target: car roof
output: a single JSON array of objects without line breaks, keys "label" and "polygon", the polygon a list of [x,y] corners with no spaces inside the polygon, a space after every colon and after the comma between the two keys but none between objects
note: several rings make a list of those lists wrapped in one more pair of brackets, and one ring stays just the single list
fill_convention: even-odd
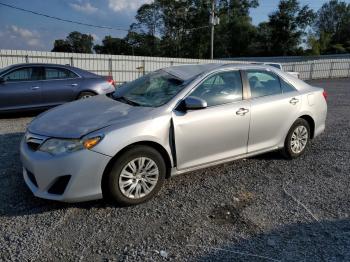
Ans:
[{"label": "car roof", "polygon": [[65,65],[60,64],[46,63],[19,63],[17,64],[13,64],[12,67],[30,66],[42,66],[57,67],[57,66],[59,67],[74,68],[67,64]]},{"label": "car roof", "polygon": [[200,74],[208,72],[224,65],[222,64],[210,63],[212,64],[196,64],[180,65],[163,68],[162,70],[183,80],[187,80],[192,78]]},{"label": "car roof", "polygon": [[251,69],[256,68],[265,69],[276,69],[272,67],[267,65],[262,64],[246,63],[248,64],[236,63],[210,63],[208,64],[195,64],[181,65],[173,66],[161,69],[162,70],[185,81],[190,79],[201,74],[209,73],[216,70],[220,68],[228,68]]},{"label": "car roof", "polygon": [[203,74],[208,74],[222,68],[223,69],[227,68],[234,69],[260,69],[265,70],[267,69],[275,73],[281,77],[282,76],[284,80],[286,80],[294,86],[299,90],[303,89],[307,89],[311,86],[303,81],[275,67],[269,65],[253,63],[214,63],[210,64],[201,64],[183,65],[173,66],[162,69],[170,74],[175,76],[184,81],[189,80]]},{"label": "car roof", "polygon": [[7,70],[19,67],[26,66],[26,67],[31,66],[53,67],[57,67],[64,68],[68,69],[83,77],[96,77],[100,75],[98,75],[93,73],[79,68],[68,65],[57,64],[47,63],[18,63],[20,64],[15,64],[9,67]]}]

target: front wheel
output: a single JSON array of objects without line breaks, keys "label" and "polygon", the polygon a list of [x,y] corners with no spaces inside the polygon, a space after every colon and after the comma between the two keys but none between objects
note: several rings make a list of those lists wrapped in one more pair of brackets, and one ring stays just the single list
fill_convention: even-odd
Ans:
[{"label": "front wheel", "polygon": [[304,153],[309,141],[310,137],[310,127],[307,121],[303,119],[297,119],[292,126],[289,131],[286,138],[284,146],[283,153],[287,158],[292,159],[296,158],[300,156]]},{"label": "front wheel", "polygon": [[116,202],[122,205],[133,205],[145,202],[147,201],[157,194],[161,187],[164,181],[166,172],[166,166],[162,156],[158,151],[151,147],[147,146],[135,146],[123,154],[117,159],[108,175],[107,184],[108,195]]}]

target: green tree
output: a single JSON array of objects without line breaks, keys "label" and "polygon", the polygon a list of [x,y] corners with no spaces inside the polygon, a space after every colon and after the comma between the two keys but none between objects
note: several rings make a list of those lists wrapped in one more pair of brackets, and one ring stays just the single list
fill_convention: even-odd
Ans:
[{"label": "green tree", "polygon": [[159,6],[157,2],[149,4],[144,4],[139,8],[135,17],[137,22],[132,24],[130,27],[131,31],[126,38],[130,43],[134,44],[143,50],[143,46],[147,45],[149,47],[144,50],[154,56],[159,54],[158,50],[159,46],[159,42],[157,36],[159,32],[162,25],[162,18]]},{"label": "green tree", "polygon": [[69,34],[65,40],[59,39],[54,41],[54,47],[51,51],[60,52],[65,52],[84,53],[92,53],[93,41],[94,40],[92,36],[87,34],[83,34],[79,32],[75,31]]},{"label": "green tree", "polygon": [[327,35],[331,40],[327,42],[327,46],[323,49],[321,53],[342,53],[349,52],[348,43],[350,40],[350,5],[342,1],[332,0],[322,5],[317,14],[318,14],[315,24],[315,31],[317,32],[320,42],[322,42],[322,35]]},{"label": "green tree", "polygon": [[254,0],[235,0],[233,1],[223,0],[219,2],[218,13],[220,20],[220,24],[216,28],[216,54],[217,57],[249,56],[253,45],[256,33],[256,28],[252,25],[252,21],[249,15],[249,9],[258,7],[258,1]]},{"label": "green tree", "polygon": [[335,45],[331,45],[328,50],[328,53],[335,54],[343,54],[347,53],[347,49],[345,48],[343,44],[333,44]]},{"label": "green tree", "polygon": [[[331,0],[323,5],[317,12],[317,19],[314,12],[307,5],[301,6],[298,0],[280,0],[277,9],[269,15],[268,21],[260,23],[257,27],[253,25],[249,12],[252,8],[257,8],[259,0],[216,0],[216,14],[220,19],[220,24],[215,27],[214,57],[219,58],[246,56],[308,55],[350,52],[350,5],[340,0]],[[70,33],[66,39],[56,39],[52,51],[88,53],[94,52],[102,54],[115,54],[196,58],[207,59],[210,54],[210,33],[209,18],[211,10],[211,0],[154,0],[153,2],[142,5],[137,11],[135,18],[135,23],[131,24],[128,34],[123,38],[106,36],[100,44],[93,46],[93,39],[91,35],[74,32]],[[308,49],[304,50],[303,44],[307,44]],[[307,29],[310,35],[305,34]],[[309,29],[312,24],[313,31]]]},{"label": "green tree", "polygon": [[[163,38],[162,44],[169,47],[165,49],[171,49],[177,50],[179,56],[191,58],[194,57],[202,59],[208,58],[210,54],[210,29],[208,28],[209,20],[209,1],[200,1],[197,0],[193,1],[189,1],[177,7],[176,14],[177,18],[173,22],[174,17],[166,23],[173,26],[167,26],[167,34],[165,38]],[[171,32],[175,30],[171,29],[175,27],[176,34],[172,36]],[[175,42],[177,44],[172,47]]]},{"label": "green tree", "polygon": [[330,34],[325,32],[321,32],[319,36],[317,37],[318,36],[314,34],[310,34],[307,41],[307,44],[309,48],[306,52],[309,55],[320,55],[326,52],[327,49],[329,49],[331,41],[331,36]]},{"label": "green tree", "polygon": [[324,32],[333,35],[337,34],[348,20],[350,13],[350,5],[342,1],[340,2],[337,0],[332,0],[322,5],[322,6],[317,13],[316,29],[319,33]]},{"label": "green tree", "polygon": [[255,36],[249,49],[249,54],[252,56],[267,56],[274,55],[274,53],[272,49],[272,39],[273,37],[271,28],[268,22],[263,22],[258,25],[258,26],[256,30]]},{"label": "green tree", "polygon": [[275,55],[294,55],[300,53],[300,45],[302,42],[302,37],[307,34],[305,31],[308,26],[312,24],[315,18],[315,13],[306,5],[301,7],[298,0],[281,0],[278,5],[278,9],[269,16],[269,25],[271,29],[271,33],[273,37],[271,38],[272,50]]},{"label": "green tree", "polygon": [[162,16],[160,10],[159,5],[157,1],[153,2],[155,3],[147,4],[143,4],[137,11],[135,18],[137,22],[132,25],[133,29],[139,29],[140,32],[154,36],[160,31],[160,27],[162,26]]},{"label": "green tree", "polygon": [[89,34],[83,34],[79,32],[75,31],[69,34],[66,41],[71,45],[73,52],[80,53],[92,53],[93,41],[94,40],[92,36]]},{"label": "green tree", "polygon": [[69,43],[65,40],[61,39],[57,39],[59,40],[55,40],[53,50],[52,48],[52,52],[73,52],[72,49],[72,48]]},{"label": "green tree", "polygon": [[111,36],[105,36],[105,37],[102,41],[102,45],[96,45],[95,44],[94,49],[97,54],[103,54],[122,55],[128,55],[132,54],[132,48],[125,39],[117,38],[115,38]]},{"label": "green tree", "polygon": [[156,0],[159,9],[161,14],[161,20],[162,24],[160,28],[161,38],[162,36],[161,47],[161,51],[163,56],[183,57],[188,57],[188,50],[184,47],[185,43],[186,35],[187,34],[186,29],[193,27],[193,17],[196,16],[196,11],[197,7],[193,5],[193,0],[185,1],[176,1],[160,0]]},{"label": "green tree", "polygon": [[141,33],[130,31],[125,38],[125,40],[129,46],[131,51],[132,51],[132,55],[147,56],[158,56],[160,55],[159,50],[159,44],[160,40],[156,37],[149,34]]},{"label": "green tree", "polygon": [[[184,57],[208,58],[210,51],[210,37],[209,18],[211,7],[210,1],[194,0],[181,1],[155,0],[153,4],[149,5],[145,5],[140,8],[136,16],[137,22],[133,28],[139,29],[138,33],[154,36],[156,35],[160,37],[158,52],[153,52],[163,56]],[[249,16],[249,9],[258,6],[258,0],[218,0],[216,8],[217,12],[221,19],[220,25],[216,26],[215,41],[215,57],[226,57],[244,55],[248,55],[249,51],[249,47],[255,35],[255,28],[251,23],[251,19]]]}]

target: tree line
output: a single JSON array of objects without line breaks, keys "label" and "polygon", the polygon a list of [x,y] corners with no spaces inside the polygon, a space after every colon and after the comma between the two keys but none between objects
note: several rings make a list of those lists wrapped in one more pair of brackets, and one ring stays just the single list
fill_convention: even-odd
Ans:
[{"label": "tree line", "polygon": [[[350,53],[350,4],[337,0],[331,0],[323,4],[318,11],[311,10],[308,5],[301,5],[298,0],[280,0],[276,10],[269,14],[268,19],[256,26],[252,24],[252,19],[249,14],[250,10],[259,6],[259,0],[216,0],[216,14],[220,19],[220,23],[215,27],[214,58],[223,58],[249,56],[316,55]],[[142,5],[137,11],[134,23],[130,25],[130,29],[124,38],[105,36],[101,44],[94,45],[94,40],[92,36],[78,32],[71,32],[66,39],[55,40],[52,51],[59,52],[93,53],[103,54],[178,57],[207,59],[210,55],[210,35],[209,20],[211,5],[209,0],[154,0],[154,2]]]}]

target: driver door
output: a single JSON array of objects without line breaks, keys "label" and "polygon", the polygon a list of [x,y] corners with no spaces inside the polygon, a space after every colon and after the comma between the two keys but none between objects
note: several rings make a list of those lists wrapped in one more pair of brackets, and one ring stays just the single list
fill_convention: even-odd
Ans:
[{"label": "driver door", "polygon": [[198,97],[207,101],[208,107],[204,109],[183,111],[177,110],[173,110],[173,116],[175,143],[177,162],[177,169],[182,170],[230,158],[247,153],[247,148],[250,114],[250,102],[243,100],[243,88],[240,71],[235,71],[223,71],[207,77],[190,95]]}]

